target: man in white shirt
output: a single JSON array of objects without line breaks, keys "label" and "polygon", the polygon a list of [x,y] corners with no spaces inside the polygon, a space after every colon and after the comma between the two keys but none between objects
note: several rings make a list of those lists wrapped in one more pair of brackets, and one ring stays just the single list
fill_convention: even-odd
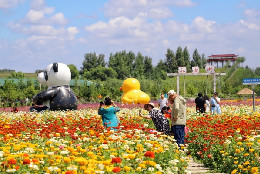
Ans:
[{"label": "man in white shirt", "polygon": [[168,102],[167,98],[165,98],[164,94],[161,94],[160,99],[158,99],[158,105],[160,108],[161,111],[163,107],[166,106],[167,106]]}]

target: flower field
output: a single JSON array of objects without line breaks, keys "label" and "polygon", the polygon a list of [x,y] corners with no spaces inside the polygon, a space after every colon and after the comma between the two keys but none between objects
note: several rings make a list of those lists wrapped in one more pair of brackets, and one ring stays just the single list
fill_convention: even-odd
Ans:
[{"label": "flower field", "polygon": [[188,153],[200,161],[206,166],[218,172],[233,173],[231,174],[240,173],[252,173],[256,174],[259,173],[260,161],[260,117],[259,106],[256,108],[257,112],[253,113],[251,108],[250,110],[248,106],[241,105],[239,106],[226,106],[221,110],[225,112],[221,115],[208,115],[204,116],[196,115],[190,115],[188,122],[191,132],[186,136],[186,140],[189,145],[189,149]]},{"label": "flower field", "polygon": [[223,115],[207,115],[203,116],[195,113],[195,107],[188,107],[187,112],[188,121],[187,125],[191,131],[186,136],[186,141],[187,145],[184,150],[180,150],[172,137],[168,137],[153,130],[153,125],[151,121],[145,120],[139,117],[137,113],[140,106],[128,106],[118,105],[122,108],[118,115],[121,125],[117,127],[117,131],[108,130],[104,130],[102,126],[100,116],[97,115],[97,110],[98,104],[81,105],[79,110],[75,111],[61,112],[29,113],[25,109],[19,108],[20,111],[16,113],[0,111],[0,173],[62,173],[66,174],[83,173],[190,173],[186,170],[188,163],[189,155],[202,162],[213,170],[220,172],[231,173],[259,173],[260,161],[259,155],[260,147],[260,107],[256,105],[256,112],[252,113],[252,106],[228,102],[222,107]]},{"label": "flower field", "polygon": [[174,139],[170,139],[148,128],[148,124],[136,116],[137,110],[122,109],[118,115],[120,119],[121,123],[116,132],[103,129],[100,118],[97,114],[97,111],[92,109],[64,112],[29,113],[21,112],[16,113],[6,112],[0,113],[0,158],[0,171],[8,173],[24,173],[28,172],[45,173],[63,173],[67,174],[78,173],[143,173],[166,173],[175,173],[179,172],[184,173],[187,165],[187,160],[183,151],[179,150],[174,142]]}]

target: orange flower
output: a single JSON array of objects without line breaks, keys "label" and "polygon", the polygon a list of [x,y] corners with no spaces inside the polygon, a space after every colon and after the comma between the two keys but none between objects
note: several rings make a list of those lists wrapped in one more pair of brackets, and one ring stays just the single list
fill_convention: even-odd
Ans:
[{"label": "orange flower", "polygon": [[114,167],[112,171],[116,173],[120,172],[121,170],[121,168],[119,167]]},{"label": "orange flower", "polygon": [[9,159],[8,162],[10,164],[16,164],[17,163],[16,159],[12,158],[13,159]]},{"label": "orange flower", "polygon": [[65,174],[74,174],[74,172],[72,171],[66,171]]},{"label": "orange flower", "polygon": [[30,159],[29,158],[25,158],[23,161],[23,164],[30,164]]},{"label": "orange flower", "polygon": [[112,158],[112,163],[121,163],[122,161],[120,157],[116,157]]},{"label": "orange flower", "polygon": [[155,158],[155,156],[154,152],[150,151],[148,151],[143,155],[146,157]]}]

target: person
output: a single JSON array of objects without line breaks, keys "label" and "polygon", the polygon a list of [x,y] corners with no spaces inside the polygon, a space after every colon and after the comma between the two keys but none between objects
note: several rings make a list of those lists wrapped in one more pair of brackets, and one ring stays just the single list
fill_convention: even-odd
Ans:
[{"label": "person", "polygon": [[196,112],[205,113],[206,107],[206,102],[204,98],[203,97],[201,91],[200,93],[199,91],[198,96],[195,100],[196,106]]},{"label": "person", "polygon": [[171,117],[171,130],[174,136],[174,138],[177,142],[178,146],[180,147],[185,144],[184,143],[185,130],[186,122],[186,100],[181,96],[177,94],[176,94],[174,90],[170,90],[168,93],[168,101],[171,106],[172,104]]},{"label": "person", "polygon": [[209,113],[210,109],[210,105],[209,98],[207,95],[204,95],[204,99],[206,104],[206,108],[205,112],[208,113]]},{"label": "person", "polygon": [[18,113],[16,112],[18,112],[18,108],[17,107],[13,107],[11,111],[12,112]]},{"label": "person", "polygon": [[167,98],[164,97],[166,96],[162,93],[161,92],[160,98],[158,100],[158,105],[160,108],[161,111],[163,107],[166,106],[167,106],[168,102]]},{"label": "person", "polygon": [[210,102],[211,114],[218,113],[216,114],[221,114],[220,103],[220,98],[218,97],[218,93],[216,92],[214,92],[214,96],[211,98]]},{"label": "person", "polygon": [[154,108],[154,103],[150,103],[144,104],[144,109],[148,111],[149,113],[149,115],[143,115],[141,112],[141,108],[139,111],[139,116],[148,119],[152,119],[153,122],[155,127],[158,132],[162,132],[167,135],[169,135],[170,131],[170,127],[168,119],[164,117],[160,110],[156,108]]},{"label": "person", "polygon": [[164,117],[167,118],[171,119],[171,110],[169,106],[164,106],[161,111],[162,113],[163,115],[164,113]]},{"label": "person", "polygon": [[106,97],[104,101],[105,102],[100,102],[100,105],[98,110],[98,114],[102,116],[102,121],[103,125],[106,129],[109,128],[112,130],[116,130],[117,125],[118,127],[119,122],[118,117],[117,119],[116,113],[120,111],[120,108],[116,106],[116,104],[109,98],[111,97]]}]

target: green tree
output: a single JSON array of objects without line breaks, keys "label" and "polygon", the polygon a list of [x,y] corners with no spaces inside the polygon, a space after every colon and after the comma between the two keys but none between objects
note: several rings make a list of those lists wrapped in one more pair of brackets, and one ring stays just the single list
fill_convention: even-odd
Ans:
[{"label": "green tree", "polygon": [[177,72],[178,68],[178,66],[175,56],[174,52],[170,49],[168,48],[167,50],[165,63],[167,68],[166,71],[166,72],[170,73],[175,72]]},{"label": "green tree", "polygon": [[71,74],[71,79],[78,79],[79,77],[79,72],[76,66],[72,64],[69,64],[68,67],[70,68]]},{"label": "green tree", "polygon": [[197,67],[202,68],[201,58],[200,54],[199,54],[197,49],[195,49],[193,53],[193,57],[192,66],[199,66]]},{"label": "green tree", "polygon": [[8,78],[19,79],[24,79],[24,72],[23,74],[20,70],[19,72],[12,72],[10,77]]},{"label": "green tree", "polygon": [[176,58],[178,67],[182,67],[186,66],[183,54],[182,49],[181,47],[178,47],[176,51]]},{"label": "green tree", "polygon": [[85,71],[89,71],[93,68],[95,68],[99,66],[105,67],[106,64],[104,58],[105,56],[102,54],[101,54],[97,56],[96,53],[88,53],[84,55],[83,67],[81,67],[81,69],[80,74],[84,74]]},{"label": "green tree", "polygon": [[137,55],[133,64],[134,70],[133,68],[134,73],[133,75],[138,78],[139,77],[143,77],[144,73],[144,58],[140,52],[137,54]]},{"label": "green tree", "polygon": [[96,80],[106,81],[107,80],[111,78],[115,78],[117,74],[116,75],[116,71],[111,68],[103,67],[99,66],[95,68],[94,68],[89,71],[85,72],[83,76],[85,79]]},{"label": "green tree", "polygon": [[187,71],[191,71],[191,67],[190,56],[189,52],[186,46],[183,51],[183,55],[185,63],[185,65],[187,69]]},{"label": "green tree", "polygon": [[5,95],[5,96],[9,101],[13,101],[17,99],[18,97],[17,87],[16,86],[14,82],[9,80],[5,80],[5,84],[4,84],[3,88]]},{"label": "green tree", "polygon": [[133,63],[135,59],[135,54],[132,52],[126,53],[126,51],[121,51],[123,52],[118,52],[114,54],[110,54],[108,66],[109,67],[113,69],[117,72],[117,78],[120,79],[124,79],[128,77],[132,77],[134,73],[133,70]]},{"label": "green tree", "polygon": [[260,76],[260,67],[257,67],[255,70],[255,74],[259,76]]},{"label": "green tree", "polygon": [[145,56],[144,61],[144,74],[146,78],[151,79],[151,75],[153,72],[153,68],[154,70],[152,63],[152,58]]}]

